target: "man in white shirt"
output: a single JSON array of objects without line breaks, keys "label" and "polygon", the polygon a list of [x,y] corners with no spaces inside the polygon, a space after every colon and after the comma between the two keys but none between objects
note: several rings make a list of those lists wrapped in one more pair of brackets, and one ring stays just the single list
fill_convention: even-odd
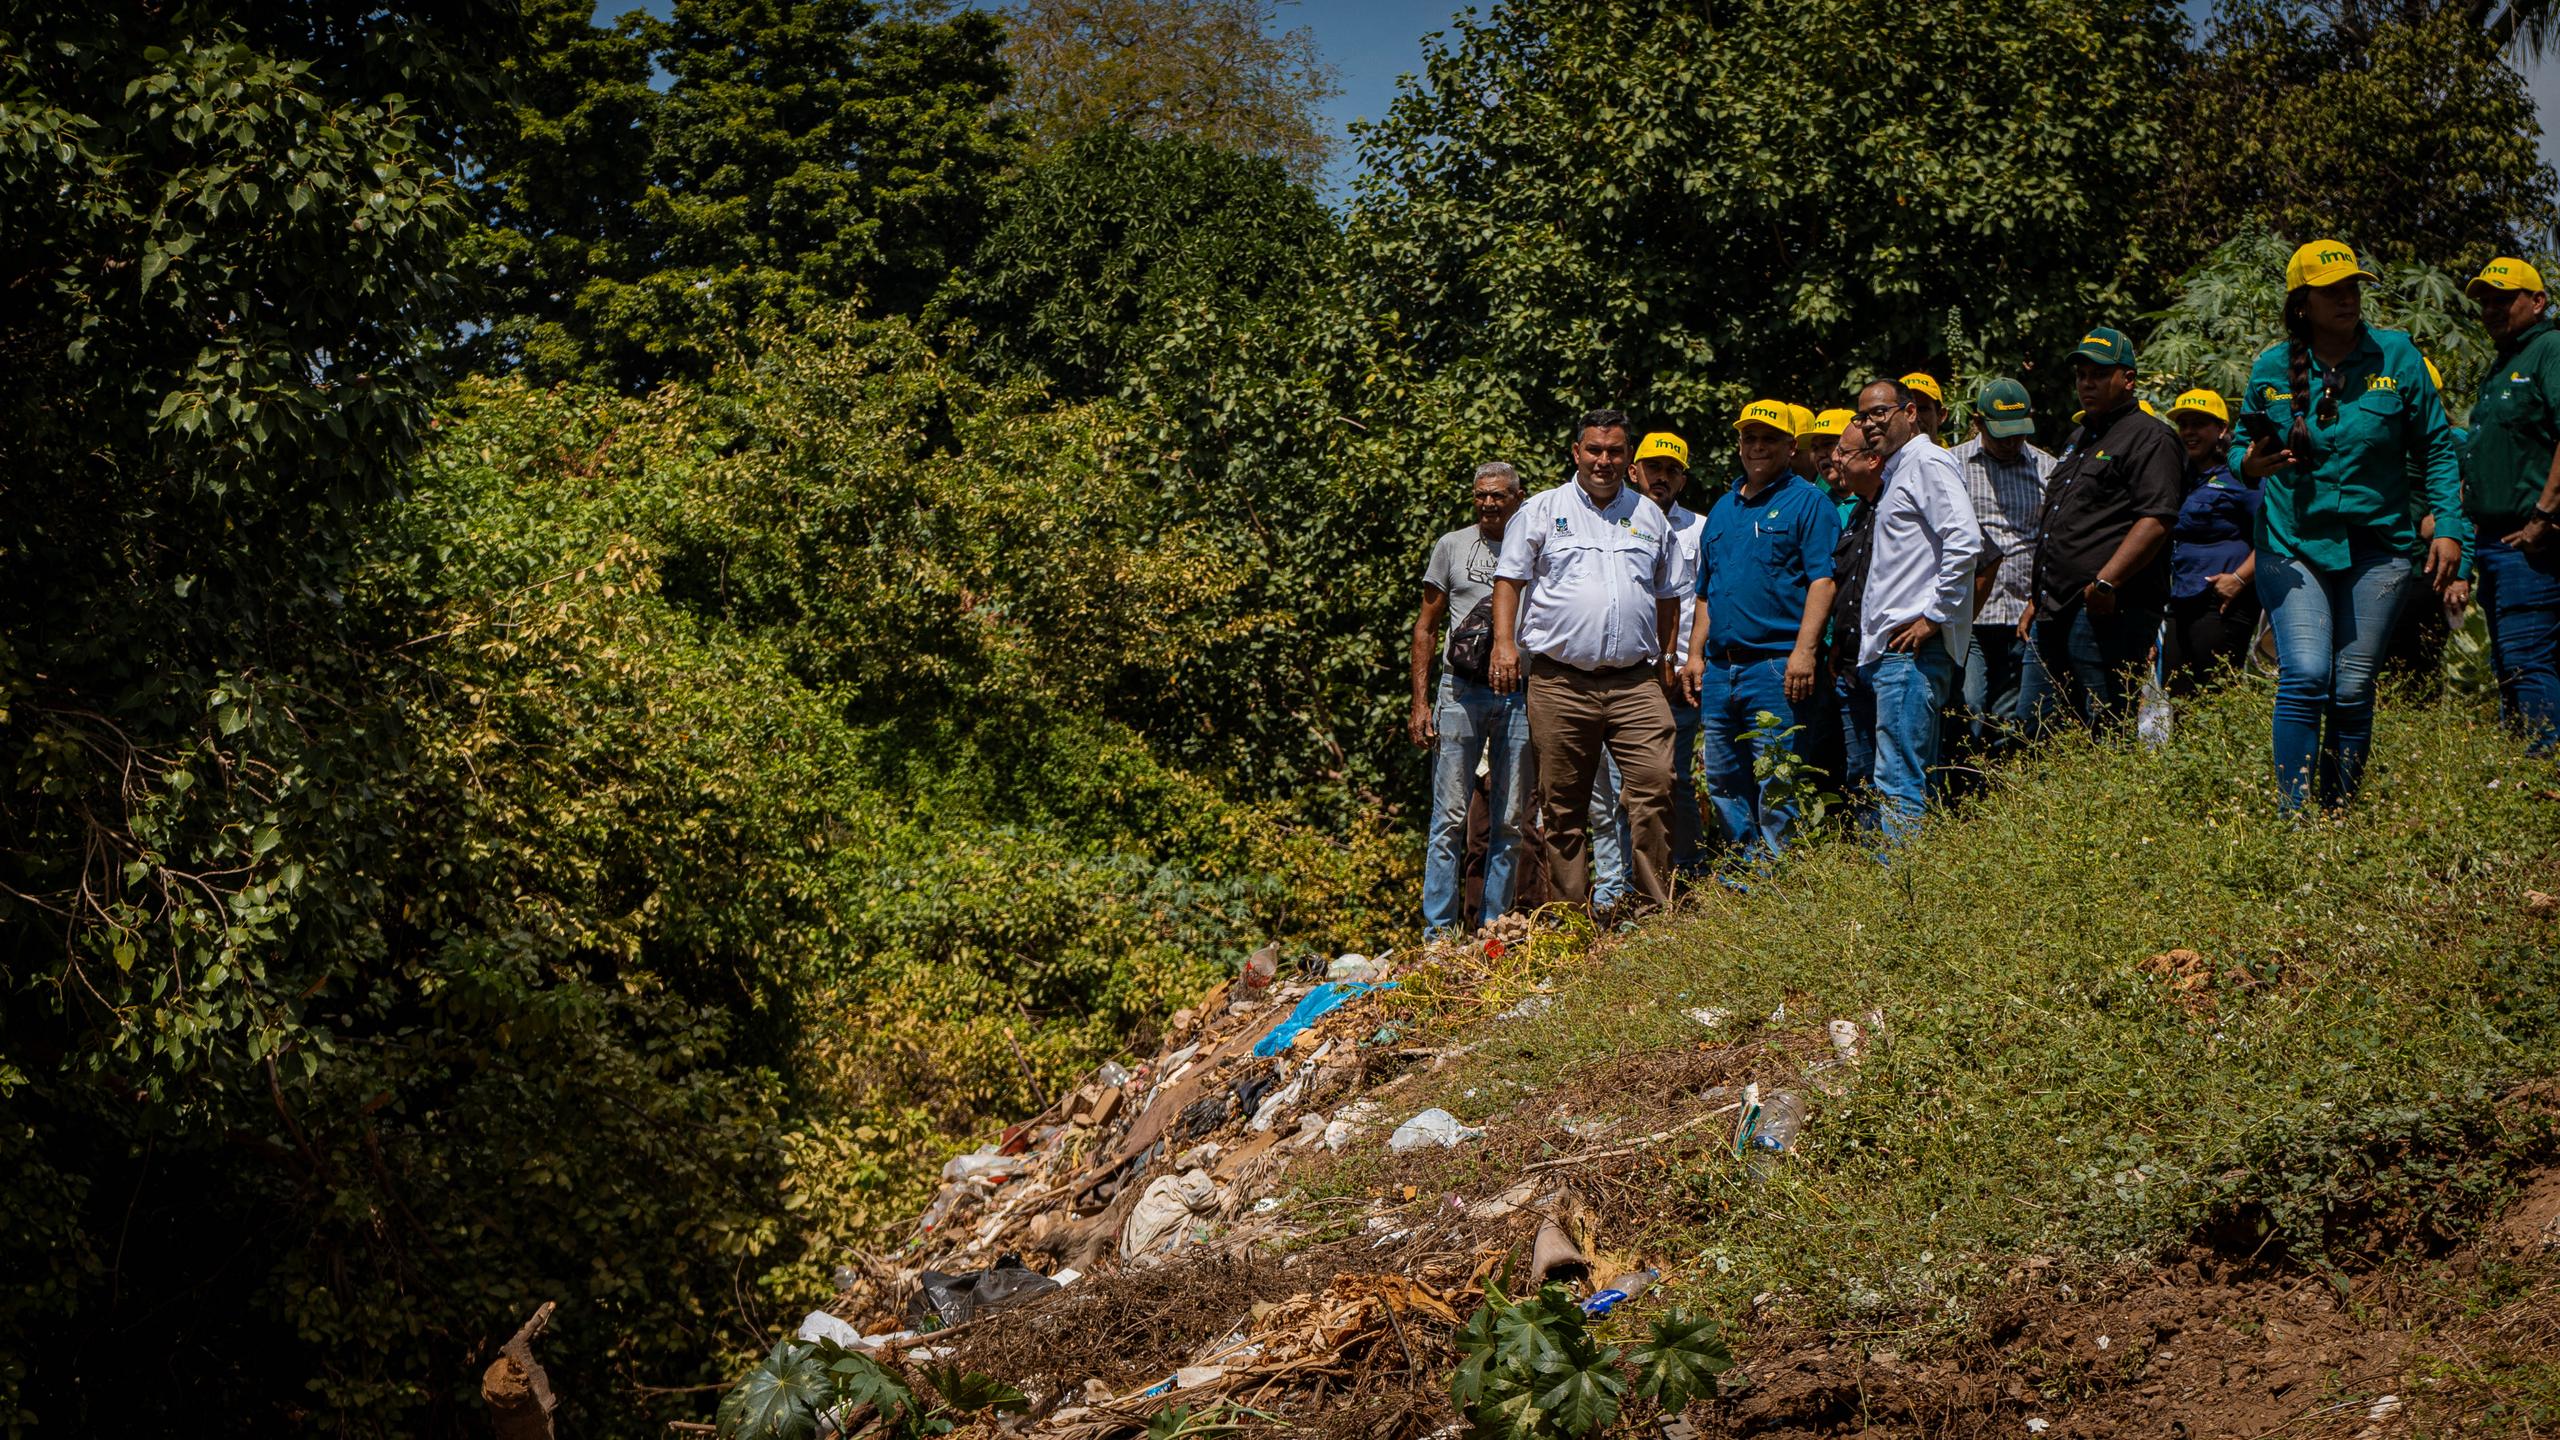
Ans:
[{"label": "man in white shirt", "polygon": [[[1684,572],[1694,578],[1699,565],[1702,517],[1678,503],[1689,482],[1687,442],[1674,433],[1656,432],[1645,435],[1637,447],[1628,483],[1662,509],[1668,518]],[[1670,697],[1674,721],[1672,789],[1672,866],[1675,874],[1691,873],[1701,861],[1702,824],[1695,770],[1701,731],[1701,710],[1677,692]],[[1590,825],[1594,873],[1593,908],[1604,912],[1626,899],[1630,885],[1630,832],[1619,798],[1620,781],[1614,763],[1606,763],[1593,791]],[[1683,590],[1677,640],[1679,661],[1685,666],[1696,599],[1694,583]]]},{"label": "man in white shirt", "polygon": [[1857,573],[1842,583],[1843,599],[1836,608],[1840,648],[1856,647],[1856,681],[1852,690],[1852,720],[1873,739],[1871,783],[1877,798],[1877,823],[1890,841],[1915,828],[1928,799],[1930,771],[1937,761],[1942,709],[1971,641],[1974,565],[1985,543],[1961,474],[1950,455],[1920,431],[1911,391],[1900,381],[1878,380],[1861,389],[1856,408],[1867,446],[1885,459],[1880,471],[1862,462],[1843,471],[1848,483],[1869,503],[1842,550]]},{"label": "man in white shirt", "polygon": [[1552,880],[1560,899],[1588,904],[1590,892],[1590,797],[1605,756],[1616,761],[1630,833],[1635,902],[1639,910],[1661,909],[1670,899],[1670,796],[1674,724],[1669,702],[1677,665],[1675,634],[1686,576],[1668,519],[1658,505],[1625,483],[1633,439],[1628,418],[1605,408],[1584,415],[1574,431],[1574,481],[1531,497],[1509,523],[1496,571],[1490,682],[1502,694],[1526,683],[1530,739],[1544,794],[1545,834],[1553,852]]}]

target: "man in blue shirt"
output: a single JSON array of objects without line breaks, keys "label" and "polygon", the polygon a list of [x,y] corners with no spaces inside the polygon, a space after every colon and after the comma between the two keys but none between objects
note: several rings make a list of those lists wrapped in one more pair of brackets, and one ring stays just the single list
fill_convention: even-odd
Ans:
[{"label": "man in blue shirt", "polygon": [[1814,696],[1818,652],[1833,593],[1832,561],[1839,534],[1838,510],[1821,488],[1789,472],[1794,439],[1786,405],[1762,399],[1745,407],[1735,424],[1742,473],[1706,513],[1700,550],[1697,611],[1682,686],[1701,708],[1704,763],[1713,807],[1728,841],[1758,858],[1783,849],[1796,818],[1792,807],[1774,802],[1755,775],[1755,762],[1768,746],[1793,752],[1798,708]]}]

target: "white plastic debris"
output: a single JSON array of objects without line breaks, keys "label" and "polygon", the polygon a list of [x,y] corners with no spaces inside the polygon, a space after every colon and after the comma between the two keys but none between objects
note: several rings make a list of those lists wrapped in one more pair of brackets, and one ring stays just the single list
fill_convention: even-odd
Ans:
[{"label": "white plastic debris", "polygon": [[1306,1089],[1306,1075],[1303,1071],[1298,1077],[1285,1086],[1265,1097],[1258,1108],[1248,1128],[1257,1133],[1270,1130],[1279,1116],[1297,1103]]},{"label": "white plastic debris", "polygon": [[1417,1114],[1402,1124],[1390,1137],[1389,1148],[1397,1152],[1406,1152],[1434,1145],[1452,1149],[1467,1140],[1481,1137],[1483,1132],[1463,1125],[1447,1111],[1434,1107]]},{"label": "white plastic debris", "polygon": [[1126,1085],[1131,1078],[1131,1072],[1116,1060],[1107,1060],[1101,1065],[1096,1073],[1096,1080],[1106,1088],[1119,1088]]},{"label": "white plastic debris", "polygon": [[999,1155],[993,1145],[971,1153],[953,1157],[941,1170],[942,1179],[946,1182],[1016,1175],[1032,1168],[1035,1157],[1028,1154]]},{"label": "white plastic debris", "polygon": [[1852,1020],[1836,1019],[1828,1022],[1827,1029],[1831,1045],[1841,1059],[1854,1062],[1859,1058],[1861,1037],[1858,1025]]},{"label": "white plastic debris", "polygon": [[1555,1002],[1552,995],[1540,993],[1530,995],[1496,1016],[1497,1020],[1517,1020],[1530,1018],[1543,1013],[1552,1008]]},{"label": "white plastic debris", "polygon": [[1332,981],[1373,982],[1382,978],[1383,970],[1379,962],[1357,953],[1345,953],[1335,958],[1328,967],[1327,978]]},{"label": "white plastic debris", "polygon": [[2050,1421],[2040,1417],[2026,1419],[2026,1427],[2030,1434],[2040,1434],[2050,1427]]},{"label": "white plastic debris", "polygon": [[1479,1201],[1467,1207],[1466,1212],[1472,1219],[1495,1219],[1508,1215],[1528,1204],[1534,1191],[1534,1181],[1521,1181],[1498,1196]]},{"label": "white plastic debris", "polygon": [[844,1348],[850,1349],[862,1346],[864,1338],[859,1330],[839,1318],[821,1310],[809,1312],[796,1330],[796,1338],[807,1341],[829,1340]]},{"label": "white plastic debris", "polygon": [[1323,1142],[1327,1150],[1338,1153],[1355,1140],[1374,1123],[1381,1107],[1373,1100],[1363,1099],[1341,1109],[1325,1126]]},{"label": "white plastic debris", "polygon": [[1721,1028],[1724,1023],[1731,1018],[1731,1012],[1725,1009],[1710,1007],[1696,1007],[1681,1012],[1687,1017],[1704,1028],[1713,1029]]},{"label": "white plastic debris", "polygon": [[2384,1394],[2371,1403],[2367,1411],[2368,1421],[2378,1422],[2388,1419],[2400,1411],[2402,1403],[2396,1394]]}]

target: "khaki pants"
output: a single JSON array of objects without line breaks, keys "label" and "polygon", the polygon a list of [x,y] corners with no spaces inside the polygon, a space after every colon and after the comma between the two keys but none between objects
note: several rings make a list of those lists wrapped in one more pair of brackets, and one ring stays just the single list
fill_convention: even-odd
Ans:
[{"label": "khaki pants", "polygon": [[1587,906],[1590,898],[1589,806],[1593,783],[1605,752],[1617,762],[1631,842],[1630,872],[1638,913],[1667,907],[1670,897],[1674,719],[1656,667],[1641,665],[1611,672],[1589,672],[1538,656],[1529,667],[1526,704],[1531,747],[1537,759],[1546,839],[1552,851],[1552,877],[1558,899]]}]

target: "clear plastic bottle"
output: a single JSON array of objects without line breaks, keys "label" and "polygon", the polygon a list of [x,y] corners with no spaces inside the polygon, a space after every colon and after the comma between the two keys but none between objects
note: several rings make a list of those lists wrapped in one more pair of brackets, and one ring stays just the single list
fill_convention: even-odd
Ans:
[{"label": "clear plastic bottle", "polygon": [[1793,1150],[1806,1116],[1806,1106],[1802,1096],[1793,1091],[1774,1091],[1763,1100],[1759,1120],[1750,1142],[1753,1150],[1783,1154]]}]

